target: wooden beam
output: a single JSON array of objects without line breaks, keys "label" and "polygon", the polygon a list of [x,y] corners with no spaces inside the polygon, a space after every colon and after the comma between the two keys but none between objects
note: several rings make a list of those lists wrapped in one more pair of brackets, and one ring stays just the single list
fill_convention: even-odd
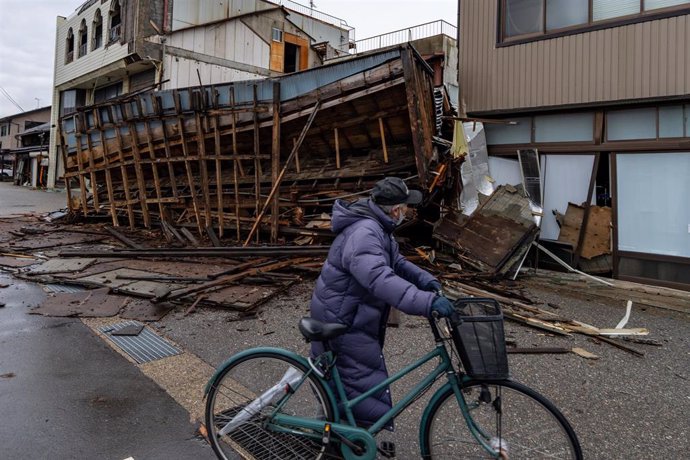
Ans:
[{"label": "wooden beam", "polygon": [[147,192],[141,160],[140,151],[138,145],[138,139],[136,125],[134,122],[130,122],[128,126],[130,135],[135,168],[136,179],[139,192],[139,199],[145,227],[150,228],[151,224],[147,201]]},{"label": "wooden beam", "polygon": [[[214,114],[213,118],[214,144],[215,157],[216,187],[217,211],[218,228],[220,238],[224,237],[224,217],[223,194],[223,182],[221,154],[221,145],[218,116]],[[214,95],[213,106],[217,108],[218,102],[218,92],[214,88]]]},{"label": "wooden beam", "polygon": [[586,202],[585,201],[584,213],[579,232],[577,244],[573,261],[573,267],[577,269],[582,252],[583,248],[582,248],[591,211],[591,204],[592,198],[596,184],[596,180],[600,158],[600,154],[598,151],[594,157]]},{"label": "wooden beam", "polygon": [[[120,165],[122,179],[126,202],[127,202],[127,210],[130,228],[135,229],[135,220],[132,202],[128,171],[124,164],[125,160],[123,149],[123,145],[121,133],[118,125],[115,125],[116,143]],[[108,108],[110,119],[115,121],[115,117],[112,104]]]},{"label": "wooden beam", "polygon": [[[272,161],[271,172],[272,186],[277,188],[278,182],[278,171],[280,167],[281,124],[280,119],[280,82],[274,82],[273,87],[273,122],[272,145]],[[275,194],[271,204],[271,228],[270,239],[271,243],[276,244],[278,237],[278,228],[279,206],[278,194]]]},{"label": "wooden beam", "polygon": [[299,137],[285,163],[274,186],[269,194],[261,212],[257,215],[256,220],[243,246],[247,246],[253,235],[257,229],[270,201],[278,189],[284,175],[295,154],[299,149],[320,107],[320,102],[317,102],[313,108],[312,112]]},{"label": "wooden beam", "polygon": [[385,137],[385,132],[384,128],[383,119],[379,117],[378,122],[379,120],[379,125],[381,141],[383,150],[384,158],[384,162],[387,164],[389,161],[388,154]]},{"label": "wooden beam", "polygon": [[179,92],[175,89],[173,92],[173,97],[177,115],[177,123],[179,135],[181,136],[183,153],[185,160],[185,166],[188,184],[191,196],[198,229],[199,235],[203,235],[203,228],[201,224],[201,218],[195,185],[194,184],[194,178],[190,163],[188,159],[189,155],[186,137],[185,135],[183,118]]},{"label": "wooden beam", "polygon": [[[103,151],[103,156],[106,167],[105,170],[106,183],[108,198],[110,205],[111,218],[114,226],[118,227],[119,225],[113,190],[112,175],[110,168],[109,153],[105,135],[105,130],[101,129],[99,133],[101,143]],[[100,109],[96,108],[93,112],[99,126],[103,125],[101,117]]]},{"label": "wooden beam", "polygon": [[[240,218],[239,214],[240,210],[239,203],[239,181],[238,174],[241,169],[241,161],[237,159],[233,161],[233,179],[234,183],[235,205],[236,229],[237,242],[241,241],[241,233]],[[237,155],[236,128],[236,116],[233,111],[231,124],[232,128],[232,145],[233,155]],[[231,107],[234,108],[235,104],[235,89],[233,85],[230,92],[230,99]]]},{"label": "wooden beam", "polygon": [[211,211],[211,203],[209,187],[209,180],[205,142],[204,120],[201,116],[200,111],[195,111],[196,129],[196,137],[199,156],[198,164],[201,177],[201,186],[204,202],[204,227],[212,226]]},{"label": "wooden beam", "polygon": [[336,150],[336,168],[340,170],[341,164],[340,152],[339,145],[339,141],[338,128],[334,128],[335,152]]}]

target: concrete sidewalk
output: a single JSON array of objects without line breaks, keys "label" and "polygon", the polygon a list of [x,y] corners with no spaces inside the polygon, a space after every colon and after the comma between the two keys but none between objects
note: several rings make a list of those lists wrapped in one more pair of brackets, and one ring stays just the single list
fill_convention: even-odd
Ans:
[{"label": "concrete sidewalk", "polygon": [[63,190],[49,191],[35,190],[28,187],[16,186],[8,182],[0,182],[0,217],[33,213],[40,214],[58,210],[67,207],[67,193]]}]

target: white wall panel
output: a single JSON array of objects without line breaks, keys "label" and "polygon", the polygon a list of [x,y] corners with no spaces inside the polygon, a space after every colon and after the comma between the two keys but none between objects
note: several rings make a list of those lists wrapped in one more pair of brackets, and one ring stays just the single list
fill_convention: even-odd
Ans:
[{"label": "white wall panel", "polygon": [[581,204],[587,200],[588,188],[594,159],[594,155],[542,155],[541,164],[542,181],[544,193],[544,215],[541,225],[541,239],[557,239],[560,230],[553,214],[554,209],[563,214],[566,212],[568,203]]},{"label": "white wall panel", "polygon": [[690,205],[687,200],[690,195],[690,152],[678,153],[616,154],[617,175],[618,231],[618,250],[685,257],[690,257]]}]

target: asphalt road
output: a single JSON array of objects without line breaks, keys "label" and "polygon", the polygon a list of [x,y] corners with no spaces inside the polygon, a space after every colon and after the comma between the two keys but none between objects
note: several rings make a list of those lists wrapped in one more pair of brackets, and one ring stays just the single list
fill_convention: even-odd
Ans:
[{"label": "asphalt road", "polygon": [[[599,356],[598,360],[588,360],[573,354],[509,355],[512,376],[542,393],[557,405],[573,425],[580,439],[586,459],[640,459],[685,458],[690,446],[690,385],[690,323],[688,315],[650,307],[635,306],[627,327],[647,327],[651,332],[649,337],[661,342],[662,346],[631,345],[645,353],[645,357],[638,357],[606,344],[596,343],[584,336],[557,337],[510,322],[506,323],[506,337],[521,347],[581,347]],[[215,366],[236,352],[255,346],[280,346],[305,353],[307,348],[296,327],[299,318],[308,314],[308,305],[313,283],[307,282],[292,288],[288,293],[265,304],[257,318],[241,320],[232,312],[202,309],[186,317],[182,311],[175,312],[156,324],[167,335],[193,353]],[[528,294],[532,299],[559,305],[558,314],[600,327],[614,327],[625,313],[625,301],[604,302],[587,296],[586,292],[578,299],[551,292],[532,290]],[[425,319],[403,316],[402,326],[388,331],[385,352],[390,373],[396,371],[428,351],[434,344]],[[427,398],[422,398],[397,419],[395,433],[383,432],[379,438],[395,441],[399,459],[418,458],[418,423]],[[399,398],[420,374],[398,382],[392,389],[394,400]]]},{"label": "asphalt road", "polygon": [[190,423],[189,414],[166,393],[128,361],[109,347],[79,320],[64,318],[49,318],[27,314],[28,307],[44,296],[40,288],[17,281],[0,272],[0,285],[12,284],[0,290],[0,328],[0,445],[0,458],[16,460],[27,459],[98,459],[121,460],[131,457],[135,460],[154,459],[193,459],[216,458],[207,444],[195,435],[195,427]]}]

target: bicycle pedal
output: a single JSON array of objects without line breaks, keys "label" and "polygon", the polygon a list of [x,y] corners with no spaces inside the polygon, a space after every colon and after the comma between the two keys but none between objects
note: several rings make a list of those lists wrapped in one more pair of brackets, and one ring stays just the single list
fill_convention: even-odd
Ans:
[{"label": "bicycle pedal", "polygon": [[395,443],[390,441],[382,441],[379,445],[378,450],[381,454],[382,455],[387,458],[395,458]]}]

